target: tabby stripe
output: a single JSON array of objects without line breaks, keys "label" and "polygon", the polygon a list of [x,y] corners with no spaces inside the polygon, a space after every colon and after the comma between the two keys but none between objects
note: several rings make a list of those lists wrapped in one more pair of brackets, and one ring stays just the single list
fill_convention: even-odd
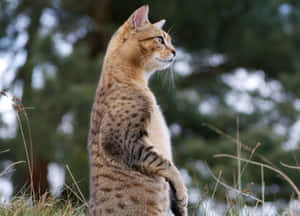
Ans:
[{"label": "tabby stripe", "polygon": [[109,209],[105,209],[106,213],[110,214],[114,213],[114,209],[112,208],[107,208]]},{"label": "tabby stripe", "polygon": [[130,196],[130,200],[135,204],[139,204],[139,202],[138,198],[134,196]]},{"label": "tabby stripe", "polygon": [[138,145],[132,145],[130,146],[131,148],[131,158],[135,159],[134,158],[135,154],[134,155],[135,151],[135,150],[137,146]]},{"label": "tabby stripe", "polygon": [[144,187],[144,185],[140,183],[136,182],[135,181],[132,185],[136,187]]},{"label": "tabby stripe", "polygon": [[124,140],[127,140],[128,135],[129,131],[128,129],[125,131]]},{"label": "tabby stripe", "polygon": [[[155,155],[153,151],[152,153],[151,151],[147,153],[146,154],[143,159],[143,163],[144,162],[152,155]],[[157,158],[156,156],[155,159]]]},{"label": "tabby stripe", "polygon": [[[147,146],[144,150],[145,154],[144,157],[146,157],[150,154],[153,152],[149,150],[153,149],[153,146]],[[147,159],[143,159],[144,161]]]},{"label": "tabby stripe", "polygon": [[153,146],[147,146],[145,150],[145,151],[149,151],[149,150],[153,149]]},{"label": "tabby stripe", "polygon": [[143,145],[139,146],[139,148],[137,154],[137,160],[140,160],[142,155],[142,153],[145,147],[146,146]]},{"label": "tabby stripe", "polygon": [[157,167],[161,166],[164,162],[165,161],[160,161],[162,162],[158,162],[160,163],[155,166]]},{"label": "tabby stripe", "polygon": [[132,176],[125,173],[121,172],[117,170],[113,170],[113,172],[126,177],[132,178]]},{"label": "tabby stripe", "polygon": [[167,169],[163,168],[158,168],[155,170],[157,174],[158,172],[159,174],[159,172]]},{"label": "tabby stripe", "polygon": [[118,205],[119,208],[124,209],[126,206],[126,204],[121,202],[119,202]]},{"label": "tabby stripe", "polygon": [[113,181],[119,181],[124,182],[124,180],[117,178],[114,177],[106,174],[100,174],[97,176],[109,179]]},{"label": "tabby stripe", "polygon": [[124,184],[120,186],[115,188],[115,190],[119,191],[122,190],[127,189],[132,187],[132,185],[130,184]]},{"label": "tabby stripe", "polygon": [[107,193],[112,191],[112,189],[110,188],[99,188],[100,191],[107,192]]},{"label": "tabby stripe", "polygon": [[95,203],[97,206],[104,203],[105,202],[109,200],[106,196],[105,198],[101,198],[100,200],[96,200]]},{"label": "tabby stripe", "polygon": [[153,163],[159,159],[158,157],[154,157],[152,161],[148,163],[149,166],[153,164]]},{"label": "tabby stripe", "polygon": [[146,202],[146,206],[147,205],[152,209],[157,211],[161,213],[161,208],[160,210],[157,206],[157,202],[156,202],[153,200],[149,200]]},{"label": "tabby stripe", "polygon": [[145,191],[148,193],[155,194],[157,192],[151,189],[147,189],[146,187]]}]

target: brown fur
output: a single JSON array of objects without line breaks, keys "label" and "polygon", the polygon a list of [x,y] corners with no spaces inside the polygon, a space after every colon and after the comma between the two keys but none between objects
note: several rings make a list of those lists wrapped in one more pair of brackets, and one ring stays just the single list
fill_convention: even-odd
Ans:
[{"label": "brown fur", "polygon": [[[93,216],[111,215],[116,216],[157,216],[166,215],[171,205],[174,215],[187,215],[186,211],[187,197],[186,190],[178,171],[172,162],[171,154],[170,139],[167,128],[154,96],[147,85],[148,79],[153,71],[168,67],[176,53],[171,43],[170,37],[160,28],[165,21],[152,24],[147,20],[148,6],[143,6],[134,12],[130,17],[118,30],[113,36],[108,47],[105,58],[100,81],[96,93],[95,101],[92,109],[88,145],[90,160],[90,191],[89,214]],[[170,193],[174,195],[170,200]]]}]

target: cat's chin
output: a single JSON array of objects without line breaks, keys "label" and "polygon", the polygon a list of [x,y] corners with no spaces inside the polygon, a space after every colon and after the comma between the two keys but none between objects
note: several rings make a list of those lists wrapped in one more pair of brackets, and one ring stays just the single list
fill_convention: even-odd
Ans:
[{"label": "cat's chin", "polygon": [[171,65],[174,61],[174,58],[169,59],[167,60],[161,59],[157,57],[153,58],[152,62],[142,69],[144,70],[145,76],[149,78],[154,72],[159,71],[166,69],[171,66]]},{"label": "cat's chin", "polygon": [[156,70],[163,70],[168,68],[169,66],[170,68],[171,63],[169,63],[164,65],[158,69]]},{"label": "cat's chin", "polygon": [[174,62],[174,58],[168,59],[167,60],[161,59],[156,57],[155,59],[156,61],[159,65],[159,67],[155,70],[163,70],[167,68]]},{"label": "cat's chin", "polygon": [[167,64],[171,64],[174,60],[174,58],[166,59],[161,59],[157,57],[155,57],[155,60],[160,63]]}]

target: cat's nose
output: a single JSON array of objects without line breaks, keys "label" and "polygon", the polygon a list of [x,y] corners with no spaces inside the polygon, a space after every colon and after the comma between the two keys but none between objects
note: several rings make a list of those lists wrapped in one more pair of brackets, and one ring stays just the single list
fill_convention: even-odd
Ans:
[{"label": "cat's nose", "polygon": [[176,52],[175,49],[171,49],[171,51],[174,57],[176,56]]}]

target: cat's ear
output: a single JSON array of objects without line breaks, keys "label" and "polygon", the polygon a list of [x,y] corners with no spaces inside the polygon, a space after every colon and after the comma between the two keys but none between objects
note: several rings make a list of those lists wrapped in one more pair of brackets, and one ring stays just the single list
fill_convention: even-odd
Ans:
[{"label": "cat's ear", "polygon": [[161,29],[162,29],[164,25],[166,22],[166,20],[164,19],[161,20],[153,24],[156,28]]},{"label": "cat's ear", "polygon": [[148,5],[144,5],[136,10],[130,17],[128,21],[130,26],[133,30],[137,30],[144,26],[145,24],[149,23],[148,17],[149,7]]}]

